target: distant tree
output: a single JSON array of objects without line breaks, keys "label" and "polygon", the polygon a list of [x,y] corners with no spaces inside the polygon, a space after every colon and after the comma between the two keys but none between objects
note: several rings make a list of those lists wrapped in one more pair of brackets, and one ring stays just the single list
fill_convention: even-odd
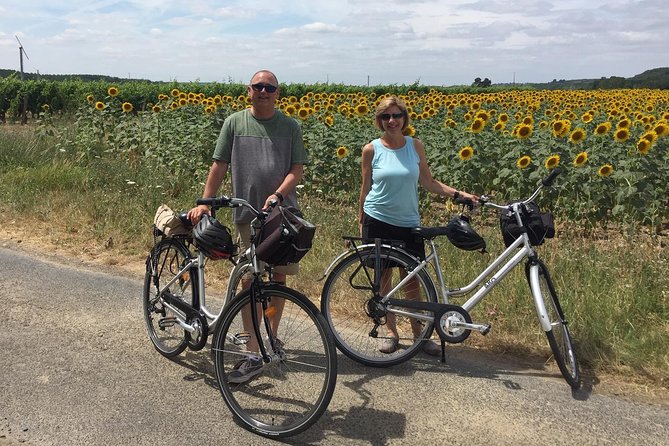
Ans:
[{"label": "distant tree", "polygon": [[481,78],[477,77],[472,84],[473,87],[488,87],[492,84],[491,80],[486,77],[485,79],[481,80]]}]

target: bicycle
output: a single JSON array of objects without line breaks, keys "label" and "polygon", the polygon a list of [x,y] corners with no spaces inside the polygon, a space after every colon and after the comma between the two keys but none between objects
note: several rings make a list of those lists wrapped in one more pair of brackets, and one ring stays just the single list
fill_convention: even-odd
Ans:
[{"label": "bicycle", "polygon": [[[507,213],[517,225],[517,238],[470,283],[462,287],[446,288],[435,241],[440,236],[447,235],[451,241],[452,227],[421,227],[411,230],[427,242],[428,253],[423,261],[406,252],[397,242],[376,239],[373,243],[356,244],[360,237],[344,237],[350,248],[338,256],[325,270],[321,301],[321,310],[332,330],[338,348],[351,359],[368,366],[386,367],[398,364],[412,358],[431,337],[435,328],[441,342],[441,361],[445,362],[445,343],[462,343],[474,330],[486,335],[490,330],[490,325],[473,323],[469,312],[512,270],[526,258],[525,271],[541,328],[545,332],[556,363],[568,384],[575,389],[580,386],[579,368],[568,327],[547,267],[539,258],[534,246],[544,241],[532,240],[528,232],[527,209],[543,189],[551,185],[561,170],[557,169],[539,183],[533,194],[525,200],[503,205],[494,203],[486,196],[480,196],[479,204]],[[379,327],[387,323],[389,317],[394,319],[400,334],[397,351],[389,354],[379,352],[378,341],[385,338],[379,331]],[[474,232],[479,239],[468,240],[462,249],[485,249],[485,242]],[[449,303],[452,296],[471,296],[460,306]],[[473,209],[474,203],[457,198],[456,202]],[[428,269],[431,264],[437,279],[438,289]]]},{"label": "bicycle", "polygon": [[[300,433],[315,423],[327,408],[335,388],[337,371],[336,351],[331,332],[325,320],[314,304],[300,292],[272,281],[272,265],[262,264],[255,251],[255,240],[244,254],[236,255],[233,246],[222,246],[222,252],[234,265],[228,279],[223,308],[217,314],[206,307],[204,266],[209,260],[194,235],[194,228],[183,212],[178,218],[190,229],[184,234],[167,236],[154,225],[155,245],[147,258],[143,298],[144,315],[149,336],[156,350],[167,358],[176,357],[187,348],[197,351],[205,347],[210,334],[217,383],[226,404],[232,412],[236,422],[246,429],[265,437],[280,438]],[[200,198],[196,203],[210,206],[212,220],[220,208],[247,207],[255,216],[251,231],[254,236],[264,229],[271,209],[258,211],[245,200],[223,196],[215,198]],[[232,383],[228,377],[238,364],[251,356],[262,357],[262,371],[245,383]],[[268,304],[274,299],[281,299],[285,302],[279,326],[274,333],[270,325],[272,307]],[[243,278],[252,276],[250,288],[242,289]],[[247,328],[243,319],[247,315]]]}]

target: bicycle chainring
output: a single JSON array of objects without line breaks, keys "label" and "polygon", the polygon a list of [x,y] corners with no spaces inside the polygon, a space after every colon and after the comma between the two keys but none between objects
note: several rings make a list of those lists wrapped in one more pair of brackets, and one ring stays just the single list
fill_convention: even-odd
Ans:
[{"label": "bicycle chainring", "polygon": [[187,345],[191,350],[196,351],[203,349],[207,342],[209,331],[209,326],[204,316],[196,313],[188,318],[187,323],[197,329],[192,333],[186,332]]},{"label": "bicycle chainring", "polygon": [[468,312],[460,306],[447,304],[435,314],[435,328],[441,339],[450,343],[461,343],[469,337],[472,330],[460,327],[452,325],[458,322],[471,324],[472,320]]}]

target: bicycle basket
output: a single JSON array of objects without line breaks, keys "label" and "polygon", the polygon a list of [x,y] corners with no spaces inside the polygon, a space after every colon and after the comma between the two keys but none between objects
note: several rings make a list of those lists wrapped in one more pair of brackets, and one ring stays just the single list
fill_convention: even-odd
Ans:
[{"label": "bicycle basket", "polygon": [[230,257],[234,252],[234,246],[230,230],[216,219],[205,213],[193,230],[193,237],[195,245],[205,256],[213,260],[225,259]]},{"label": "bicycle basket", "polygon": [[524,228],[527,232],[531,246],[537,246],[543,244],[546,238],[553,238],[555,234],[555,228],[552,214],[548,213],[541,213],[539,207],[533,202],[531,202],[521,208],[521,219],[524,227],[520,227],[517,222],[514,213],[508,210],[504,211],[500,214],[500,227],[506,247],[510,246],[522,233]]},{"label": "bicycle basket", "polygon": [[163,204],[158,208],[154,218],[154,227],[159,231],[166,236],[183,235],[189,235],[192,229],[192,225],[189,226],[184,223],[174,211],[165,204]]},{"label": "bicycle basket", "polygon": [[302,218],[300,211],[293,207],[284,207],[276,206],[266,220],[259,234],[254,238],[256,257],[260,260],[272,265],[285,265],[291,263],[298,263],[311,248],[316,226]]}]

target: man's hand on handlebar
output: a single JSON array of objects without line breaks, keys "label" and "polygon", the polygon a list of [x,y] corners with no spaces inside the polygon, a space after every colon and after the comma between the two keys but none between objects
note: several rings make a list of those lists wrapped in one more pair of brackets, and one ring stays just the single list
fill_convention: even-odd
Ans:
[{"label": "man's hand on handlebar", "polygon": [[207,214],[211,215],[211,212],[208,206],[204,205],[200,205],[195,207],[188,211],[187,216],[188,218],[194,225],[198,223],[202,216],[202,215]]}]

